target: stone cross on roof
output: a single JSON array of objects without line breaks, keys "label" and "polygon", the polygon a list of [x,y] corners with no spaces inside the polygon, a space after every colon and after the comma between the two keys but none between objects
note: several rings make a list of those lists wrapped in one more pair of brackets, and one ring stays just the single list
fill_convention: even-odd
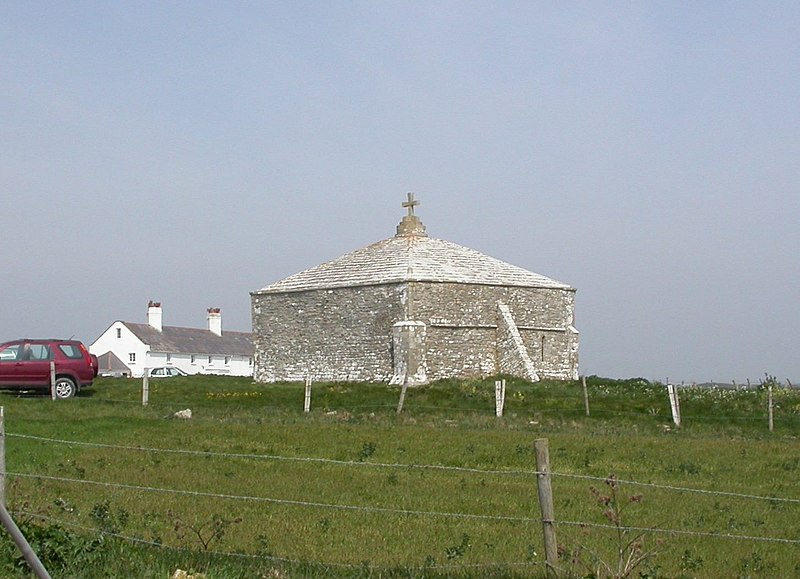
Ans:
[{"label": "stone cross on roof", "polygon": [[408,214],[402,218],[401,222],[397,227],[397,236],[426,236],[425,227],[420,220],[414,213],[415,207],[421,205],[420,201],[416,200],[413,193],[407,193],[407,201],[403,202],[402,206],[408,210]]},{"label": "stone cross on roof", "polygon": [[409,192],[407,195],[408,200],[402,203],[403,207],[408,209],[408,216],[414,216],[414,207],[421,205],[421,202],[415,199],[414,193]]}]

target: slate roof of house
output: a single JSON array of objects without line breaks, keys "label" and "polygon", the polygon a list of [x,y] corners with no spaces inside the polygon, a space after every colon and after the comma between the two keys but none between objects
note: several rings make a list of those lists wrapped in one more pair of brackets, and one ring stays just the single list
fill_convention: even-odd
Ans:
[{"label": "slate roof of house", "polygon": [[448,241],[428,237],[422,224],[414,215],[408,215],[399,226],[397,235],[352,252],[333,260],[298,273],[258,290],[252,293],[279,293],[321,289],[400,283],[409,281],[436,282],[564,289],[572,289],[569,285],[513,265],[471,249]]},{"label": "slate roof of house", "polygon": [[163,326],[161,332],[147,324],[142,324],[125,322],[126,326],[144,343],[150,345],[151,351],[160,352],[193,354],[253,356],[254,350],[250,333],[231,331],[223,331],[221,337],[206,329],[200,329],[169,326]]}]

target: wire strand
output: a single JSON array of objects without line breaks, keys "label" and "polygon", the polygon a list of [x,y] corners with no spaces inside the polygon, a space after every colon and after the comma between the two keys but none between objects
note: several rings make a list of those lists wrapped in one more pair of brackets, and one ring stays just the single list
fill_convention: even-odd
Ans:
[{"label": "wire strand", "polygon": [[[647,483],[630,480],[615,478],[616,483],[683,492],[749,499],[762,500],[773,502],[800,503],[800,499],[775,497],[723,491],[717,491],[687,487],[683,487],[656,483]],[[586,480],[607,482],[610,477],[602,477],[565,473],[551,472],[551,476]]]},{"label": "wire strand", "polygon": [[[484,474],[519,475],[530,476],[544,474],[536,470],[507,470],[485,469],[439,465],[388,463],[382,463],[362,461],[350,461],[310,457],[289,457],[280,455],[233,453],[224,453],[220,452],[117,445],[67,440],[20,434],[6,433],[6,436],[53,443],[98,448],[195,456],[263,460],[305,462],[364,467],[429,469],[435,470]],[[800,503],[800,499],[711,490],[655,483],[648,483],[625,479],[615,479],[618,483],[673,491],[777,502],[796,504]],[[609,478],[605,477],[558,472],[550,472],[550,476],[604,482]]]},{"label": "wire strand", "polygon": [[557,520],[553,522],[558,525],[598,528],[616,530],[641,532],[642,533],[659,533],[675,535],[682,535],[753,541],[782,543],[785,544],[800,544],[800,540],[781,538],[726,534],[711,532],[661,528],[655,527],[636,527],[618,526],[606,524]]},{"label": "wire strand", "polygon": [[401,515],[432,516],[452,518],[521,522],[529,523],[538,521],[538,519],[522,517],[429,511],[423,511],[382,507],[368,507],[353,505],[343,505],[337,504],[253,496],[225,494],[147,486],[118,483],[111,483],[86,479],[76,479],[44,475],[37,475],[25,473],[6,472],[7,476],[72,483],[140,491],[179,494],[189,496],[260,502],[293,506],[385,513]]},{"label": "wire strand", "polygon": [[519,470],[497,470],[439,465],[388,463],[382,463],[362,461],[353,461],[308,457],[290,457],[278,455],[260,454],[230,453],[181,449],[169,449],[106,444],[66,440],[19,434],[6,433],[6,436],[61,444],[108,449],[171,454],[180,454],[194,456],[249,459],[322,463],[349,466],[369,466],[385,468],[407,468],[424,469],[485,474],[535,475],[537,471]]},{"label": "wire strand", "polygon": [[[153,547],[185,552],[198,552],[188,547],[169,545],[160,542],[134,537],[77,524],[50,516],[23,510],[13,509],[10,513],[31,517],[88,532],[95,532],[123,540]],[[350,568],[363,568],[363,564],[333,563],[300,560],[275,556],[211,550],[206,550],[201,554],[230,557],[259,559],[297,565],[309,564],[327,567]],[[460,565],[434,565],[405,567],[414,570],[450,570],[472,568],[476,569],[485,568],[510,567],[534,567],[541,564],[537,561],[528,561],[524,562],[495,563]]]}]

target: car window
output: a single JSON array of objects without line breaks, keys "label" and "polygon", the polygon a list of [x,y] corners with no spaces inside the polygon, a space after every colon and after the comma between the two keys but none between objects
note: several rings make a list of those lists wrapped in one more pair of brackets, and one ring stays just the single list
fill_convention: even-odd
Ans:
[{"label": "car window", "polygon": [[17,361],[19,356],[19,344],[13,344],[1,349],[0,350],[0,362],[8,362]]},{"label": "car window", "polygon": [[76,345],[70,344],[59,344],[59,348],[64,355],[68,358],[74,359],[78,359],[82,358],[82,354],[80,350]]},{"label": "car window", "polygon": [[162,375],[164,370],[161,368],[154,368],[150,373],[151,376],[158,376]]},{"label": "car window", "polygon": [[[48,360],[52,359],[52,354],[51,350],[49,346],[45,344],[30,344],[29,349],[29,354],[27,359],[32,360]],[[26,343],[26,350],[28,345]]]}]

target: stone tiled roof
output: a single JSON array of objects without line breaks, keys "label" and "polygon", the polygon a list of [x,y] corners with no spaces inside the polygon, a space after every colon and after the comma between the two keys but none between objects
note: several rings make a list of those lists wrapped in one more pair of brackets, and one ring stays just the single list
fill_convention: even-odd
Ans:
[{"label": "stone tiled roof", "polygon": [[231,331],[223,331],[222,336],[218,336],[210,330],[169,326],[163,326],[161,332],[149,325],[125,322],[126,326],[144,343],[150,345],[151,351],[160,352],[193,354],[253,356],[254,350],[250,333]]},{"label": "stone tiled roof", "polygon": [[399,283],[410,281],[447,282],[470,284],[571,289],[569,285],[529,271],[452,242],[428,237],[420,230],[404,233],[398,227],[398,235],[357,250],[336,259],[311,268],[260,289],[253,293],[278,293],[320,289]]}]

